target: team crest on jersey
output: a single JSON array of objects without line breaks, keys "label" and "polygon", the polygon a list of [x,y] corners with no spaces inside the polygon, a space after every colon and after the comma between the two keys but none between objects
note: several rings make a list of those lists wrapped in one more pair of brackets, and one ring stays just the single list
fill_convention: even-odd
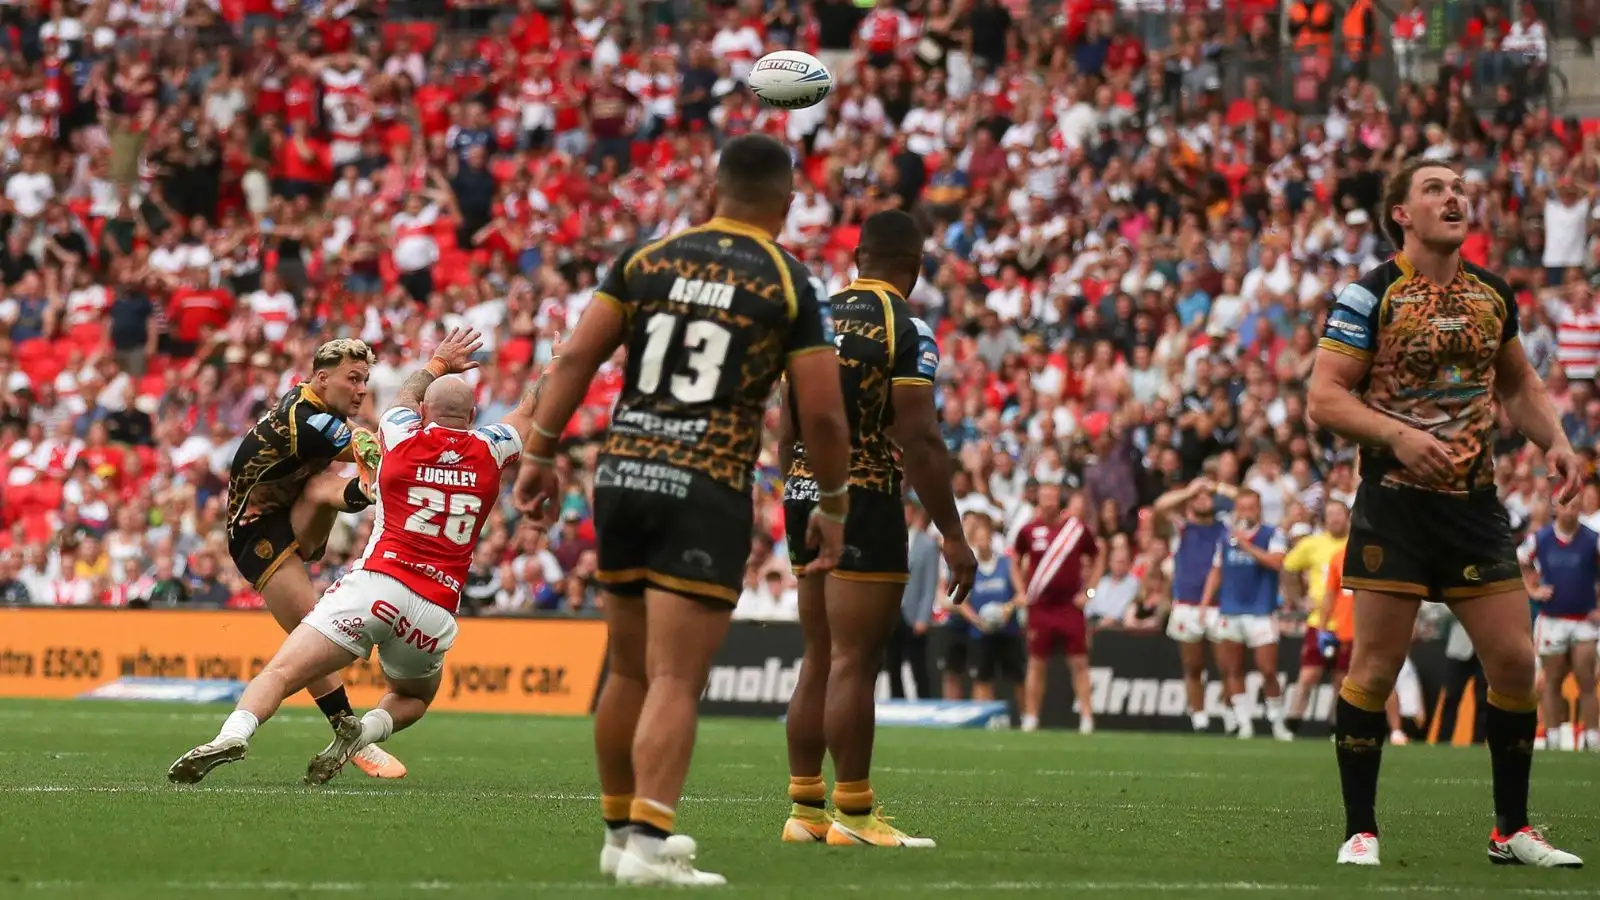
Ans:
[{"label": "team crest on jersey", "polygon": [[255,555],[264,560],[272,558],[274,551],[271,541],[263,538],[257,542],[254,548]]},{"label": "team crest on jersey", "polygon": [[453,450],[446,450],[440,454],[437,460],[437,464],[442,465],[455,465],[461,463],[464,458],[461,454]]},{"label": "team crest on jersey", "polygon": [[1384,552],[1382,546],[1368,545],[1362,548],[1362,561],[1368,572],[1376,573],[1382,565],[1384,557]]}]

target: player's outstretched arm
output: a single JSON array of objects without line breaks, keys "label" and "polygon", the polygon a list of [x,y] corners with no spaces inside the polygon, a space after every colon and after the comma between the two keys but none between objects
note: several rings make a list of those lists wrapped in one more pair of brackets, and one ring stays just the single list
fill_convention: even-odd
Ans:
[{"label": "player's outstretched arm", "polygon": [[457,328],[450,331],[436,349],[432,358],[426,366],[411,374],[402,384],[391,406],[409,409],[417,413],[429,385],[438,378],[448,374],[458,374],[478,367],[478,362],[470,358],[482,348],[482,337],[476,330],[469,328]]},{"label": "player's outstretched arm", "polygon": [[1543,383],[1529,361],[1520,340],[1514,337],[1500,346],[1495,365],[1495,394],[1515,428],[1537,446],[1546,452],[1553,479],[1558,480],[1554,499],[1559,504],[1569,503],[1578,496],[1582,486],[1582,471],[1559,417]]},{"label": "player's outstretched arm", "polygon": [[950,454],[940,434],[934,400],[934,388],[931,381],[897,379],[890,392],[895,417],[889,434],[901,450],[901,463],[908,480],[944,539],[942,549],[951,572],[950,586],[952,601],[957,604],[963,603],[975,577],[976,559],[966,540],[952,490],[952,472]]}]

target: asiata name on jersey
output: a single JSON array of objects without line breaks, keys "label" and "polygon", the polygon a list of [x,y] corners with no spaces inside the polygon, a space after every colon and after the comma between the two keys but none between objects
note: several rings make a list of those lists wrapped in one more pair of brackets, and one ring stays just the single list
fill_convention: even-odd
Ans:
[{"label": "asiata name on jersey", "polygon": [[622,409],[616,412],[612,424],[613,429],[623,433],[645,435],[669,439],[676,441],[699,443],[709,427],[706,419],[684,419],[670,418],[643,411]]}]

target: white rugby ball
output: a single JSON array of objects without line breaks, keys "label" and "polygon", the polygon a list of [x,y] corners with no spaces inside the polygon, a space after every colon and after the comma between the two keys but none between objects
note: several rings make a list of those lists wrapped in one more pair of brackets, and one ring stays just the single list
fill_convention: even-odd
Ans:
[{"label": "white rugby ball", "polygon": [[758,60],[750,71],[748,84],[757,97],[767,105],[783,109],[799,109],[814,106],[827,96],[833,85],[833,77],[820,60],[810,54],[794,50],[783,50],[771,53]]}]

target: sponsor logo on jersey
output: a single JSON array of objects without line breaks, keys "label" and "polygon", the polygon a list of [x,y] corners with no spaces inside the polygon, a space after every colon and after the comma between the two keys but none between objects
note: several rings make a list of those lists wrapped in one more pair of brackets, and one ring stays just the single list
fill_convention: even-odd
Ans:
[{"label": "sponsor logo on jersey", "polygon": [[441,453],[436,461],[437,465],[455,465],[460,463],[465,459],[461,454],[453,450],[446,450]]}]

